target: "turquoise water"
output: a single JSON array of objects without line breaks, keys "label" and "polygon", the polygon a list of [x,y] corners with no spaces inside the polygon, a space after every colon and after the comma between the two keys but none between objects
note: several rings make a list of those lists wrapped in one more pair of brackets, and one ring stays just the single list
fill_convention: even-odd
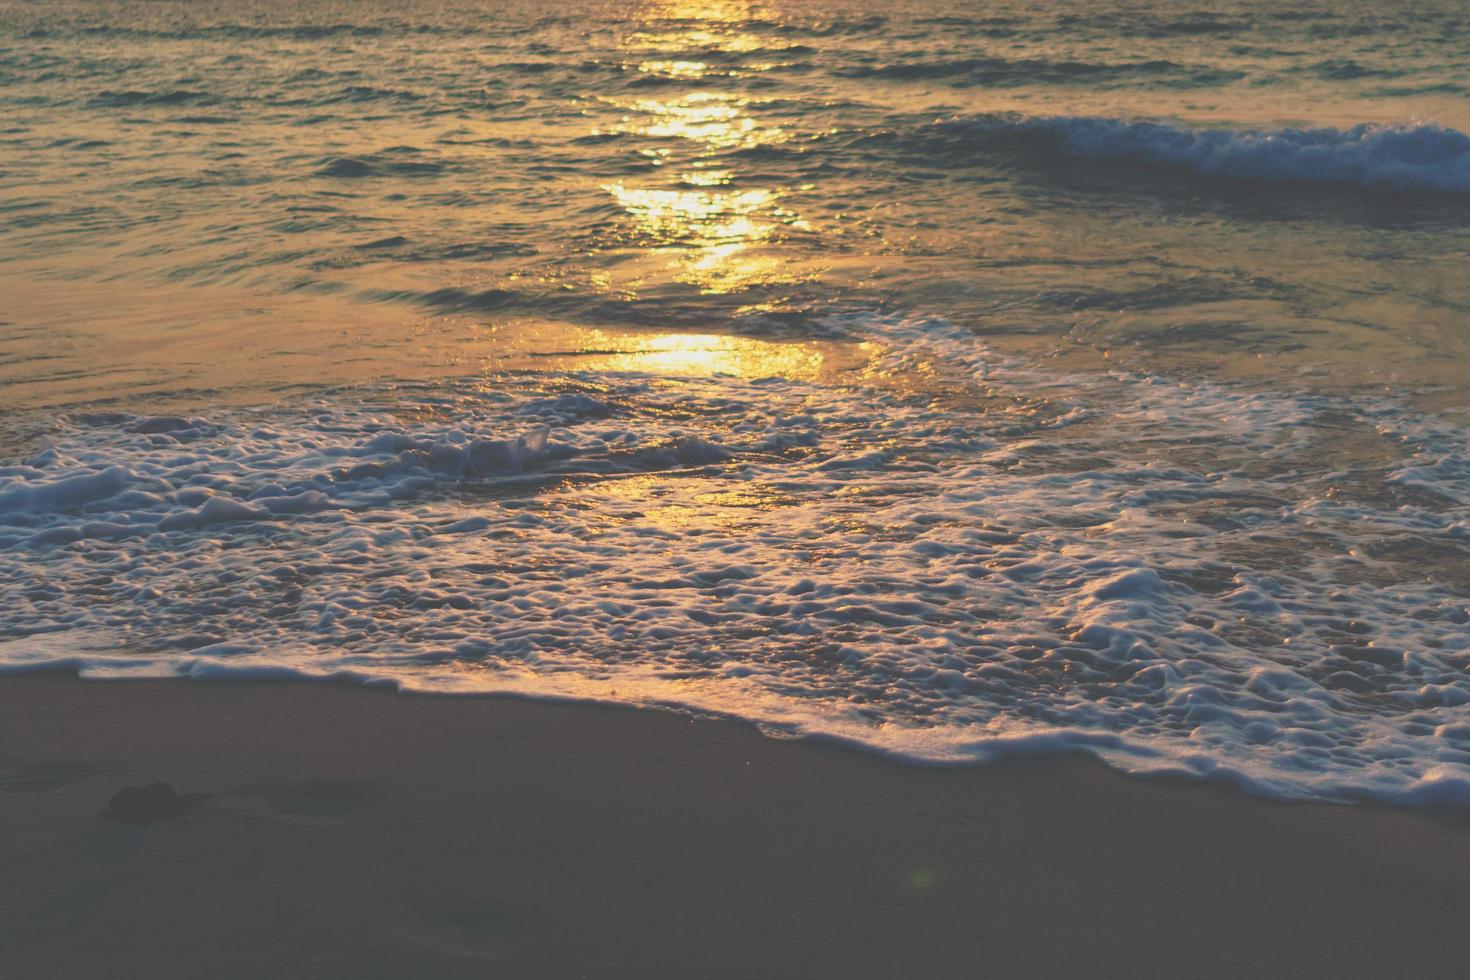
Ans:
[{"label": "turquoise water", "polygon": [[918,761],[977,762],[1013,751],[1083,748],[1126,770],[1222,778],[1277,796],[1463,802],[1470,785],[1470,531],[1465,394],[1470,223],[1470,16],[1462,4],[1310,6],[733,3],[449,4],[6,4],[0,10],[0,346],[0,663],[116,674],[339,673],[433,691],[510,691],[733,713],[780,733],[830,736]]}]

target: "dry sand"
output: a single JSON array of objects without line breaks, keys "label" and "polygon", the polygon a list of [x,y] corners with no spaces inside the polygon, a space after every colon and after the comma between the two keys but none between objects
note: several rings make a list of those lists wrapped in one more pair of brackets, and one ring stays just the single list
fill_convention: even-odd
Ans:
[{"label": "dry sand", "polygon": [[[1470,965],[1463,919],[1470,896],[1470,818],[1459,813],[1260,802],[1227,788],[1127,779],[1083,758],[1028,759],[976,769],[909,768],[834,746],[766,739],[745,726],[660,713],[487,698],[427,698],[329,684],[141,682],[96,684],[51,675],[0,679],[0,973],[9,978],[476,978],[1465,977]],[[211,797],[187,816],[129,827],[98,816],[116,789],[161,780]]]}]

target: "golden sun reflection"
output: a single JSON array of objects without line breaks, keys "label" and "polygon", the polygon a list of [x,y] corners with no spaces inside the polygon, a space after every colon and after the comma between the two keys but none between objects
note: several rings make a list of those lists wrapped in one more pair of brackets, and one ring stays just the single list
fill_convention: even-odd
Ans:
[{"label": "golden sun reflection", "polygon": [[639,45],[656,49],[699,47],[725,52],[748,52],[762,49],[761,39],[750,33],[738,29],[737,25],[753,19],[756,6],[749,0],[654,0],[645,5],[639,17],[647,27],[635,35],[634,39]]},{"label": "golden sun reflection", "polygon": [[714,189],[734,184],[738,176],[728,167],[707,167],[709,155],[718,150],[781,140],[780,129],[759,127],[753,118],[742,114],[744,103],[711,93],[695,93],[678,102],[642,101],[635,107],[653,116],[653,122],[638,130],[646,135],[692,141],[698,145],[699,156],[677,175],[678,187],[631,187],[621,183],[605,187],[633,219],[640,234],[654,243],[656,249],[673,255],[676,277],[709,293],[727,293],[759,285],[792,280],[775,255],[751,254],[757,246],[769,242],[780,228],[804,229],[807,224],[796,215],[778,205],[778,193],[768,188],[723,191]]},{"label": "golden sun reflection", "polygon": [[587,348],[597,352],[584,355],[586,368],[591,370],[645,372],[670,375],[699,376],[721,374],[745,377],[813,377],[821,371],[826,354],[820,346],[801,343],[781,343],[714,334],[660,334],[637,336],[589,331],[586,340]]},{"label": "golden sun reflection", "polygon": [[722,186],[730,183],[733,175],[730,170],[691,170],[693,171],[679,174],[679,180],[684,184],[690,186],[705,187]]},{"label": "golden sun reflection", "polygon": [[686,503],[669,500],[673,495],[673,489],[665,475],[642,474],[636,476],[622,477],[602,482],[593,492],[613,499],[634,502],[639,509],[638,517],[644,522],[668,531],[679,531],[695,523],[701,517],[698,509]]},{"label": "golden sun reflection", "polygon": [[562,371],[625,372],[658,375],[671,379],[720,375],[750,379],[775,378],[830,384],[856,376],[871,377],[884,351],[878,345],[834,340],[780,340],[723,334],[637,330],[626,326],[599,328],[538,318],[512,318],[488,328],[482,339],[486,350],[482,368],[489,373],[501,371]]},{"label": "golden sun reflection", "polygon": [[640,124],[628,119],[631,131],[654,137],[671,137],[695,141],[706,155],[711,151],[755,146],[784,140],[786,134],[778,127],[762,127],[747,113],[749,101],[730,94],[710,91],[697,91],[675,100],[644,99],[633,103],[631,108],[653,121]]},{"label": "golden sun reflection", "polygon": [[[761,229],[744,217],[764,205],[771,197],[770,191],[758,190],[727,194],[692,191],[633,189],[617,184],[607,188],[627,211],[635,216],[646,231],[658,237],[681,235],[692,237],[751,237],[759,234]],[[743,216],[735,220],[724,220],[736,215]],[[744,223],[735,229],[737,221]]]},{"label": "golden sun reflection", "polygon": [[586,493],[633,505],[637,514],[621,514],[623,518],[636,517],[643,525],[651,525],[666,531],[678,532],[697,526],[733,529],[752,526],[759,512],[800,505],[800,501],[755,484],[731,491],[725,481],[693,478],[673,482],[663,473],[613,477],[589,488]]},{"label": "golden sun reflection", "polygon": [[759,120],[748,97],[711,87],[721,80],[766,70],[771,66],[749,63],[739,56],[762,50],[766,42],[740,26],[752,17],[753,5],[742,0],[702,2],[655,2],[642,9],[642,28],[626,39],[630,66],[641,72],[703,84],[677,96],[614,103],[627,112],[616,130],[652,139],[657,145],[640,150],[665,176],[662,186],[634,186],[624,182],[604,186],[627,215],[649,255],[666,257],[673,278],[710,294],[725,294],[797,281],[800,275],[779,254],[783,231],[808,229],[801,217],[780,204],[783,188],[742,186],[742,176],[730,163],[730,153],[787,141],[783,127]]},{"label": "golden sun reflection", "polygon": [[704,62],[696,61],[668,60],[647,60],[638,64],[637,70],[643,73],[652,74],[672,78],[700,78],[705,76],[709,66]]}]

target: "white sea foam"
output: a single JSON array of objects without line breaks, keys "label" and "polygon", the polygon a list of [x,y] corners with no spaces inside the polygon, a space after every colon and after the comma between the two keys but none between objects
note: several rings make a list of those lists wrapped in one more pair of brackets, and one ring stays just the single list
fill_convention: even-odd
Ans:
[{"label": "white sea foam", "polygon": [[1243,130],[1196,128],[1177,124],[1095,117],[990,117],[968,120],[964,124],[981,132],[1044,137],[1068,155],[1092,159],[1132,160],[1151,165],[1183,168],[1202,175],[1246,179],[1348,184],[1405,191],[1470,192],[1470,135],[1423,121],[1397,125],[1362,124],[1344,130],[1334,128]]},{"label": "white sea foam", "polygon": [[1222,778],[1277,797],[1470,803],[1469,477],[1463,431],[1396,405],[1128,375],[1079,377],[1044,373],[986,354],[966,332],[942,321],[873,319],[846,325],[888,345],[884,369],[933,382],[907,392],[855,381],[851,387],[720,377],[673,382],[634,374],[513,375],[454,383],[348,390],[276,409],[212,411],[205,420],[85,415],[52,422],[30,457],[0,468],[0,662],[10,669],[73,668],[88,676],[289,673],[350,676],[425,691],[495,691],[676,706],[749,718],[774,733],[835,738],[916,761],[957,763],[1021,752],[1083,750],[1126,770]]}]

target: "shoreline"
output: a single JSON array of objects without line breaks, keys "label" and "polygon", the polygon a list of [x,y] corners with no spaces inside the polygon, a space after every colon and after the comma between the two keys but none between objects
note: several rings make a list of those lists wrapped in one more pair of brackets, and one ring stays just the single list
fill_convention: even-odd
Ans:
[{"label": "shoreline", "polygon": [[[332,682],[150,680],[87,682],[56,673],[0,677],[0,861],[7,954],[13,977],[223,977],[696,977],[1459,976],[1464,966],[1452,943],[1470,886],[1470,814],[1449,809],[1267,802],[1221,785],[1128,777],[1081,756],[1019,758],[976,767],[916,767],[826,742],[772,739],[741,723],[629,708],[496,697],[431,697]],[[186,816],[136,828],[99,817],[117,789],[158,781],[210,797]]]}]

